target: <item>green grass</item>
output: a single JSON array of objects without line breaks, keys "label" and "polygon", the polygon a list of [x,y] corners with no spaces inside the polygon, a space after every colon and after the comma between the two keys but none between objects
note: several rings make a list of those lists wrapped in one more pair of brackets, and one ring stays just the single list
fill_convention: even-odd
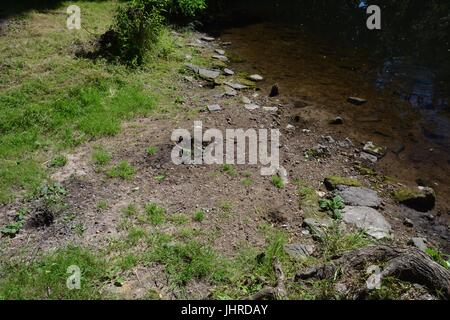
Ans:
[{"label": "green grass", "polygon": [[224,173],[232,177],[236,176],[237,174],[236,170],[234,166],[229,164],[224,164],[223,166],[222,164],[221,171]]},{"label": "green grass", "polygon": [[109,208],[107,207],[109,206],[107,201],[106,200],[103,200],[99,201],[97,205],[97,209],[100,211],[103,211]]},{"label": "green grass", "polygon": [[198,222],[202,222],[205,218],[205,213],[202,211],[198,211],[194,213],[194,218],[193,216],[194,221]]},{"label": "green grass", "polygon": [[[65,299],[96,299],[100,298],[100,291],[102,284],[100,280],[104,274],[106,266],[106,261],[94,255],[88,250],[70,246],[69,248],[60,249],[53,253],[41,257],[30,263],[22,261],[6,262],[0,266],[0,300],[21,299],[52,299],[56,300]],[[79,290],[69,290],[66,285],[67,278],[71,275],[67,271],[68,267],[73,265],[78,266],[81,271],[81,286]]]},{"label": "green grass", "polygon": [[119,163],[107,172],[107,175],[112,178],[121,178],[125,180],[132,180],[137,170],[126,161],[120,161]]},{"label": "green grass", "polygon": [[52,160],[50,164],[51,167],[64,167],[67,163],[68,160],[66,156],[62,155],[56,155]]},{"label": "green grass", "polygon": [[285,186],[283,181],[281,177],[277,176],[272,176],[272,183],[275,187],[279,189],[283,189],[284,187]]},{"label": "green grass", "polygon": [[[175,111],[174,96],[179,95],[172,81],[183,63],[181,59],[182,49],[176,47],[170,31],[164,28],[162,36],[144,65],[139,70],[132,70],[120,64],[110,64],[100,59],[94,60],[76,57],[74,53],[79,45],[93,40],[93,35],[83,30],[71,31],[62,28],[66,19],[58,14],[30,11],[17,21],[11,20],[9,31],[0,38],[2,68],[0,80],[0,181],[0,203],[10,202],[23,192],[34,192],[48,175],[44,164],[53,162],[49,157],[51,150],[64,151],[72,149],[87,141],[117,134],[121,129],[121,123],[136,117],[148,116],[156,112],[163,114]],[[82,11],[82,22],[84,27],[94,33],[100,34],[109,29],[117,2],[113,1],[77,1]],[[108,156],[99,154],[93,158],[94,165],[103,166],[109,162]],[[54,10],[62,13],[69,3],[63,3]],[[53,164],[58,167],[64,163],[60,157]]]},{"label": "green grass", "polygon": [[146,150],[146,151],[149,156],[153,156],[156,155],[157,151],[158,153],[158,148],[154,147],[148,147]]},{"label": "green grass", "polygon": [[98,147],[94,149],[94,150],[91,157],[92,158],[92,162],[97,166],[101,167],[107,165],[111,161],[112,157],[110,153],[106,150],[100,147]]},{"label": "green grass", "polygon": [[146,217],[148,221],[154,225],[159,225],[165,222],[166,218],[166,210],[155,203],[148,203],[145,207]]}]

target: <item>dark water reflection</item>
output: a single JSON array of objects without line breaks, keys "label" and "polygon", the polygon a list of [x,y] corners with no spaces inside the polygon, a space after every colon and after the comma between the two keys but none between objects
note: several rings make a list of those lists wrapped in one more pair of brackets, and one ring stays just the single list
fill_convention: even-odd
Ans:
[{"label": "dark water reflection", "polygon": [[405,61],[408,59],[396,57],[385,61],[377,75],[376,86],[379,90],[391,90],[402,99],[409,102],[412,108],[421,113],[422,130],[424,137],[449,149],[450,149],[450,121],[449,98],[449,93],[442,89],[437,88],[436,83],[437,75],[429,68]]},{"label": "dark water reflection", "polygon": [[[232,43],[228,53],[244,58],[236,65],[231,65],[239,70],[263,75],[267,80],[260,84],[262,92],[269,92],[272,83],[278,83],[281,91],[280,99],[288,105],[305,99],[317,106],[317,123],[321,125],[324,134],[330,134],[340,138],[350,137],[356,143],[371,141],[388,147],[391,151],[376,165],[384,174],[395,177],[406,184],[413,186],[418,179],[425,181],[437,191],[439,204],[445,213],[449,210],[448,199],[450,195],[450,147],[449,138],[450,134],[449,97],[449,84],[441,80],[439,72],[416,63],[406,58],[394,58],[383,60],[374,57],[368,52],[353,48],[351,44],[310,33],[299,26],[262,23],[223,30],[220,35],[221,39]],[[328,126],[329,116],[342,115],[345,119],[344,127]],[[362,106],[355,106],[345,102],[349,96],[357,96],[367,99],[368,103]],[[402,146],[400,153],[392,152]]]}]

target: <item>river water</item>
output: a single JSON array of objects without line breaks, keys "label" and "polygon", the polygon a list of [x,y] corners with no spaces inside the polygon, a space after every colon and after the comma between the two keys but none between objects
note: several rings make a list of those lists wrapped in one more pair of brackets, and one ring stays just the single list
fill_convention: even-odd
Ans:
[{"label": "river water", "polygon": [[[450,102],[449,85],[439,80],[439,70],[433,70],[415,63],[406,57],[391,57],[387,59],[374,58],[371,53],[355,49],[348,44],[309,33],[300,26],[296,27],[269,23],[262,23],[222,30],[220,34],[221,41],[233,43],[229,49],[230,54],[239,57],[239,69],[263,75],[267,80],[260,85],[263,92],[268,92],[274,83],[278,83],[283,100],[308,100],[321,109],[333,115],[342,116],[345,120],[344,126],[331,126],[326,123],[331,119],[318,119],[328,131],[332,130],[338,136],[348,137],[355,142],[363,143],[369,141],[388,147],[390,151],[377,165],[377,169],[389,176],[397,178],[403,183],[412,186],[417,185],[417,181],[432,187],[437,191],[439,208],[444,215],[449,214],[450,184]],[[349,96],[355,96],[367,99],[368,103],[361,106],[352,105],[346,101]]]}]

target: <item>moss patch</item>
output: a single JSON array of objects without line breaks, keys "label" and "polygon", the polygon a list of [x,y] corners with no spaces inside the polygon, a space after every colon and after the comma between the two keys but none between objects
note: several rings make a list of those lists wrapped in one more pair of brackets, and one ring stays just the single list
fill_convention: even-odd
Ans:
[{"label": "moss patch", "polygon": [[360,187],[361,183],[357,180],[352,178],[348,178],[337,176],[330,176],[326,178],[325,177],[324,183],[327,189],[330,190],[334,190],[339,185],[351,186],[356,187]]}]

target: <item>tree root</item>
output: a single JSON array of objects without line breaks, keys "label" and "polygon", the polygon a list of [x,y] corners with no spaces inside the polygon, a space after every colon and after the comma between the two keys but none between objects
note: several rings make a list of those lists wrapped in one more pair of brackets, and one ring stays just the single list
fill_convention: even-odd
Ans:
[{"label": "tree root", "polygon": [[284,300],[288,298],[287,291],[285,285],[286,279],[281,267],[281,263],[279,262],[278,258],[274,257],[272,264],[274,269],[277,280],[275,287],[266,287],[260,291],[250,297],[249,296],[249,300]]},{"label": "tree root", "polygon": [[353,251],[345,254],[341,257],[329,263],[314,267],[304,272],[296,274],[295,281],[305,280],[313,278],[320,279],[330,279],[335,277],[340,272],[344,275],[349,275],[355,271],[361,271],[370,264],[377,263],[384,264],[384,268],[381,274],[382,277],[394,276],[401,280],[426,286],[430,290],[435,292],[442,297],[446,299],[450,299],[450,271],[432,260],[426,253],[414,248],[396,248],[384,245],[378,246],[371,246]]}]

